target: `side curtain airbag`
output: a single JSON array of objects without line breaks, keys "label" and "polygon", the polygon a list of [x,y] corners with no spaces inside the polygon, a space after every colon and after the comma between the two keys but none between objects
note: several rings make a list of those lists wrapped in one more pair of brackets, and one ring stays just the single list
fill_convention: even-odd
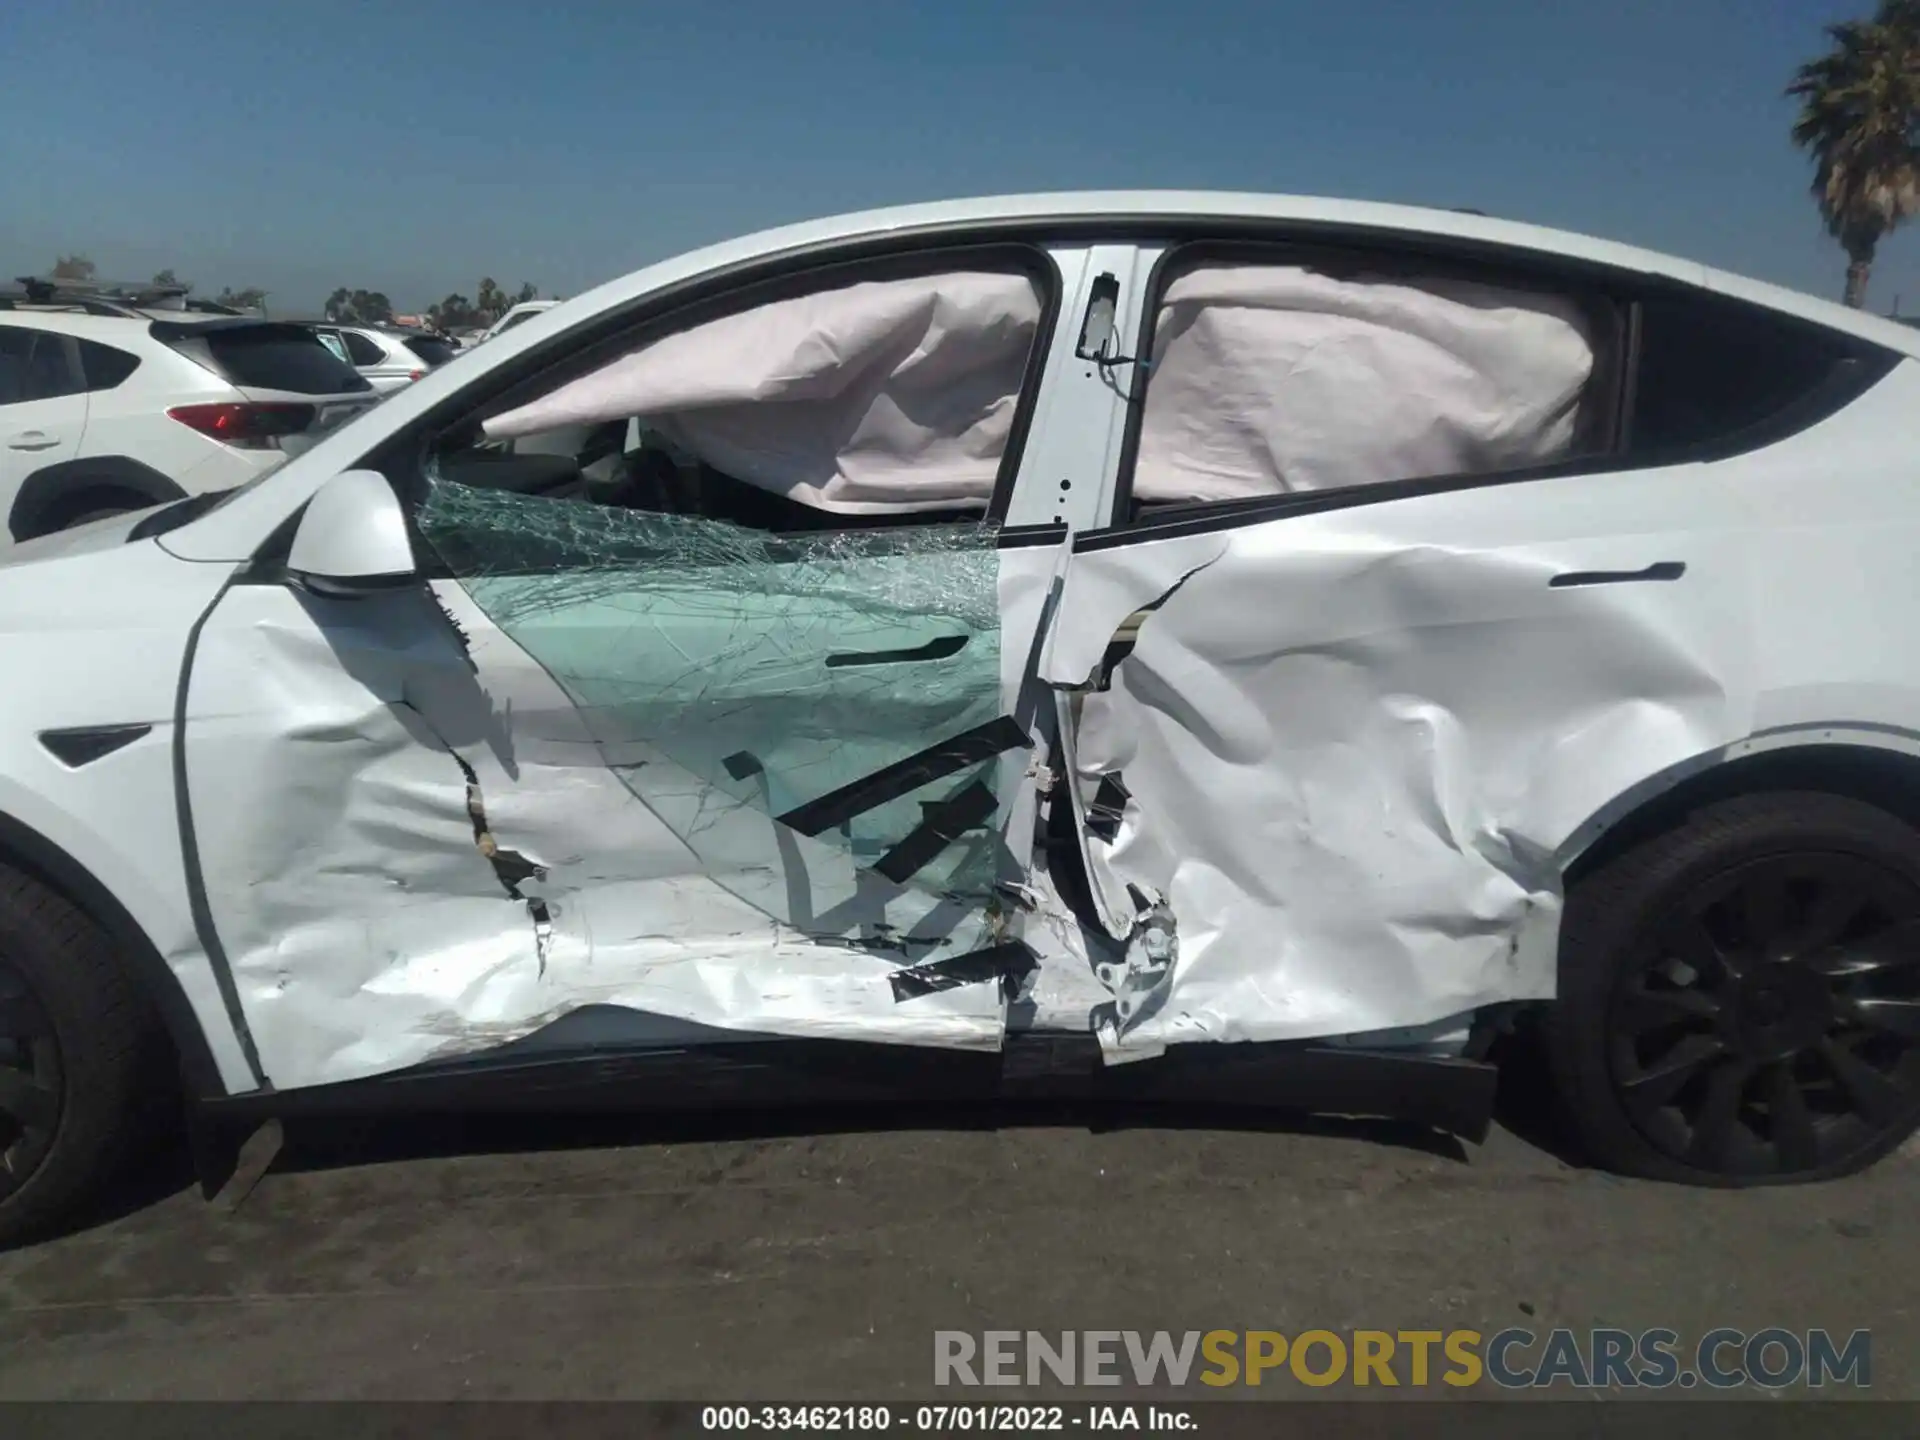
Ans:
[{"label": "side curtain airbag", "polygon": [[986,505],[992,494],[1043,307],[1037,285],[1020,273],[960,272],[844,286],[762,305],[672,334],[485,423],[489,438],[515,438],[563,426],[639,417],[657,434],[722,472],[809,505],[836,513],[885,514]]},{"label": "side curtain airbag", "polygon": [[1188,271],[1169,284],[1158,312],[1133,494],[1143,502],[1202,502],[1368,484],[1419,476],[1488,472],[1548,462],[1568,454],[1595,355],[1576,305],[1557,297],[1450,280],[1338,278],[1297,266],[1211,266]]}]

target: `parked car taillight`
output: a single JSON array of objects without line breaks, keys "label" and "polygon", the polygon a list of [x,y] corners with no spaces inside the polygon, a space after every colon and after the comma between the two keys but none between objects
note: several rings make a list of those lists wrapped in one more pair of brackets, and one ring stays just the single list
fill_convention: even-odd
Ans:
[{"label": "parked car taillight", "polygon": [[273,448],[277,439],[305,431],[314,422],[315,406],[281,403],[210,403],[171,407],[167,412],[170,417],[210,437],[240,448],[259,449]]}]

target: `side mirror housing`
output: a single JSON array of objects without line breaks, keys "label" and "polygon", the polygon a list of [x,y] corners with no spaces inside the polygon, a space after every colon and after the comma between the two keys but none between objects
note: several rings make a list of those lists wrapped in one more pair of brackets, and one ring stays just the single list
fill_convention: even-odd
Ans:
[{"label": "side mirror housing", "polygon": [[285,567],[293,580],[318,594],[347,597],[402,588],[416,581],[418,573],[401,503],[386,478],[374,470],[350,470],[334,475],[314,494],[300,520]]}]

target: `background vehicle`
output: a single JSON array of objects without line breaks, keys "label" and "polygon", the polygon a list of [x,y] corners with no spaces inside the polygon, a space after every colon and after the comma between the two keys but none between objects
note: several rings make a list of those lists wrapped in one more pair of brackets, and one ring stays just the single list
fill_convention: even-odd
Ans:
[{"label": "background vehicle", "polygon": [[477,343],[492,339],[511,330],[560,303],[554,300],[536,300],[518,303],[510,309],[491,327],[481,334]]},{"label": "background vehicle", "polygon": [[16,282],[19,288],[1,297],[8,306],[25,303],[29,307],[62,308],[82,313],[109,315],[128,314],[157,319],[176,318],[184,313],[233,317],[248,313],[231,306],[192,296],[189,285],[158,283],[139,284],[22,277]]},{"label": "background vehicle", "polygon": [[390,393],[424,376],[432,367],[447,363],[458,351],[442,337],[361,326],[317,324],[311,327],[322,343],[353,367],[382,396]]},{"label": "background vehicle", "polygon": [[174,319],[151,319],[115,306],[65,308],[24,302],[0,308],[0,513],[11,541],[34,538],[85,521],[242,484],[373,403],[371,388],[300,326],[182,312]]},{"label": "background vehicle", "polygon": [[1822,1179],[1871,1164],[1920,1123],[1920,659],[1906,639],[1920,605],[1920,335],[1901,325],[1639,250],[1475,216],[1325,200],[1159,193],[961,201],[797,226],[666,262],[586,294],[395,397],[218,507],[19,546],[0,571],[0,666],[39,682],[0,690],[0,1099],[12,1128],[0,1225],[15,1233],[62,1213],[125,1145],[163,1037],[210,1123],[354,1106],[722,1105],[1093,1093],[1387,1114],[1477,1137],[1489,1123],[1495,1039],[1522,1014],[1542,1018],[1568,1123],[1594,1159],[1632,1174],[1721,1186]]}]

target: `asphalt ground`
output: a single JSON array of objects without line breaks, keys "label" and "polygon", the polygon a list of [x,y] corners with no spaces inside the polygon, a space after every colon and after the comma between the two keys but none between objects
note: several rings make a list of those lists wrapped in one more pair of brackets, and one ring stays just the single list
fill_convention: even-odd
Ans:
[{"label": "asphalt ground", "polygon": [[[1856,1178],[1820,1186],[1725,1193],[1619,1180],[1556,1154],[1532,1074],[1507,1084],[1500,1128],[1479,1148],[1381,1123],[1311,1123],[1248,1112],[971,1110],[636,1120],[628,1117],[423,1120],[294,1127],[281,1157],[231,1214],[201,1198],[178,1154],[164,1154],[71,1234],[0,1255],[0,1398],[924,1399],[931,1395],[935,1330],[1435,1329],[1670,1328],[1691,1339],[1715,1327],[1872,1330],[1872,1398],[1920,1398],[1914,1223],[1920,1167],[1905,1153]],[[1407,1396],[1407,1391],[1305,1388],[1280,1377],[1259,1398]],[[1438,1398],[1492,1395],[1488,1382]]]}]

